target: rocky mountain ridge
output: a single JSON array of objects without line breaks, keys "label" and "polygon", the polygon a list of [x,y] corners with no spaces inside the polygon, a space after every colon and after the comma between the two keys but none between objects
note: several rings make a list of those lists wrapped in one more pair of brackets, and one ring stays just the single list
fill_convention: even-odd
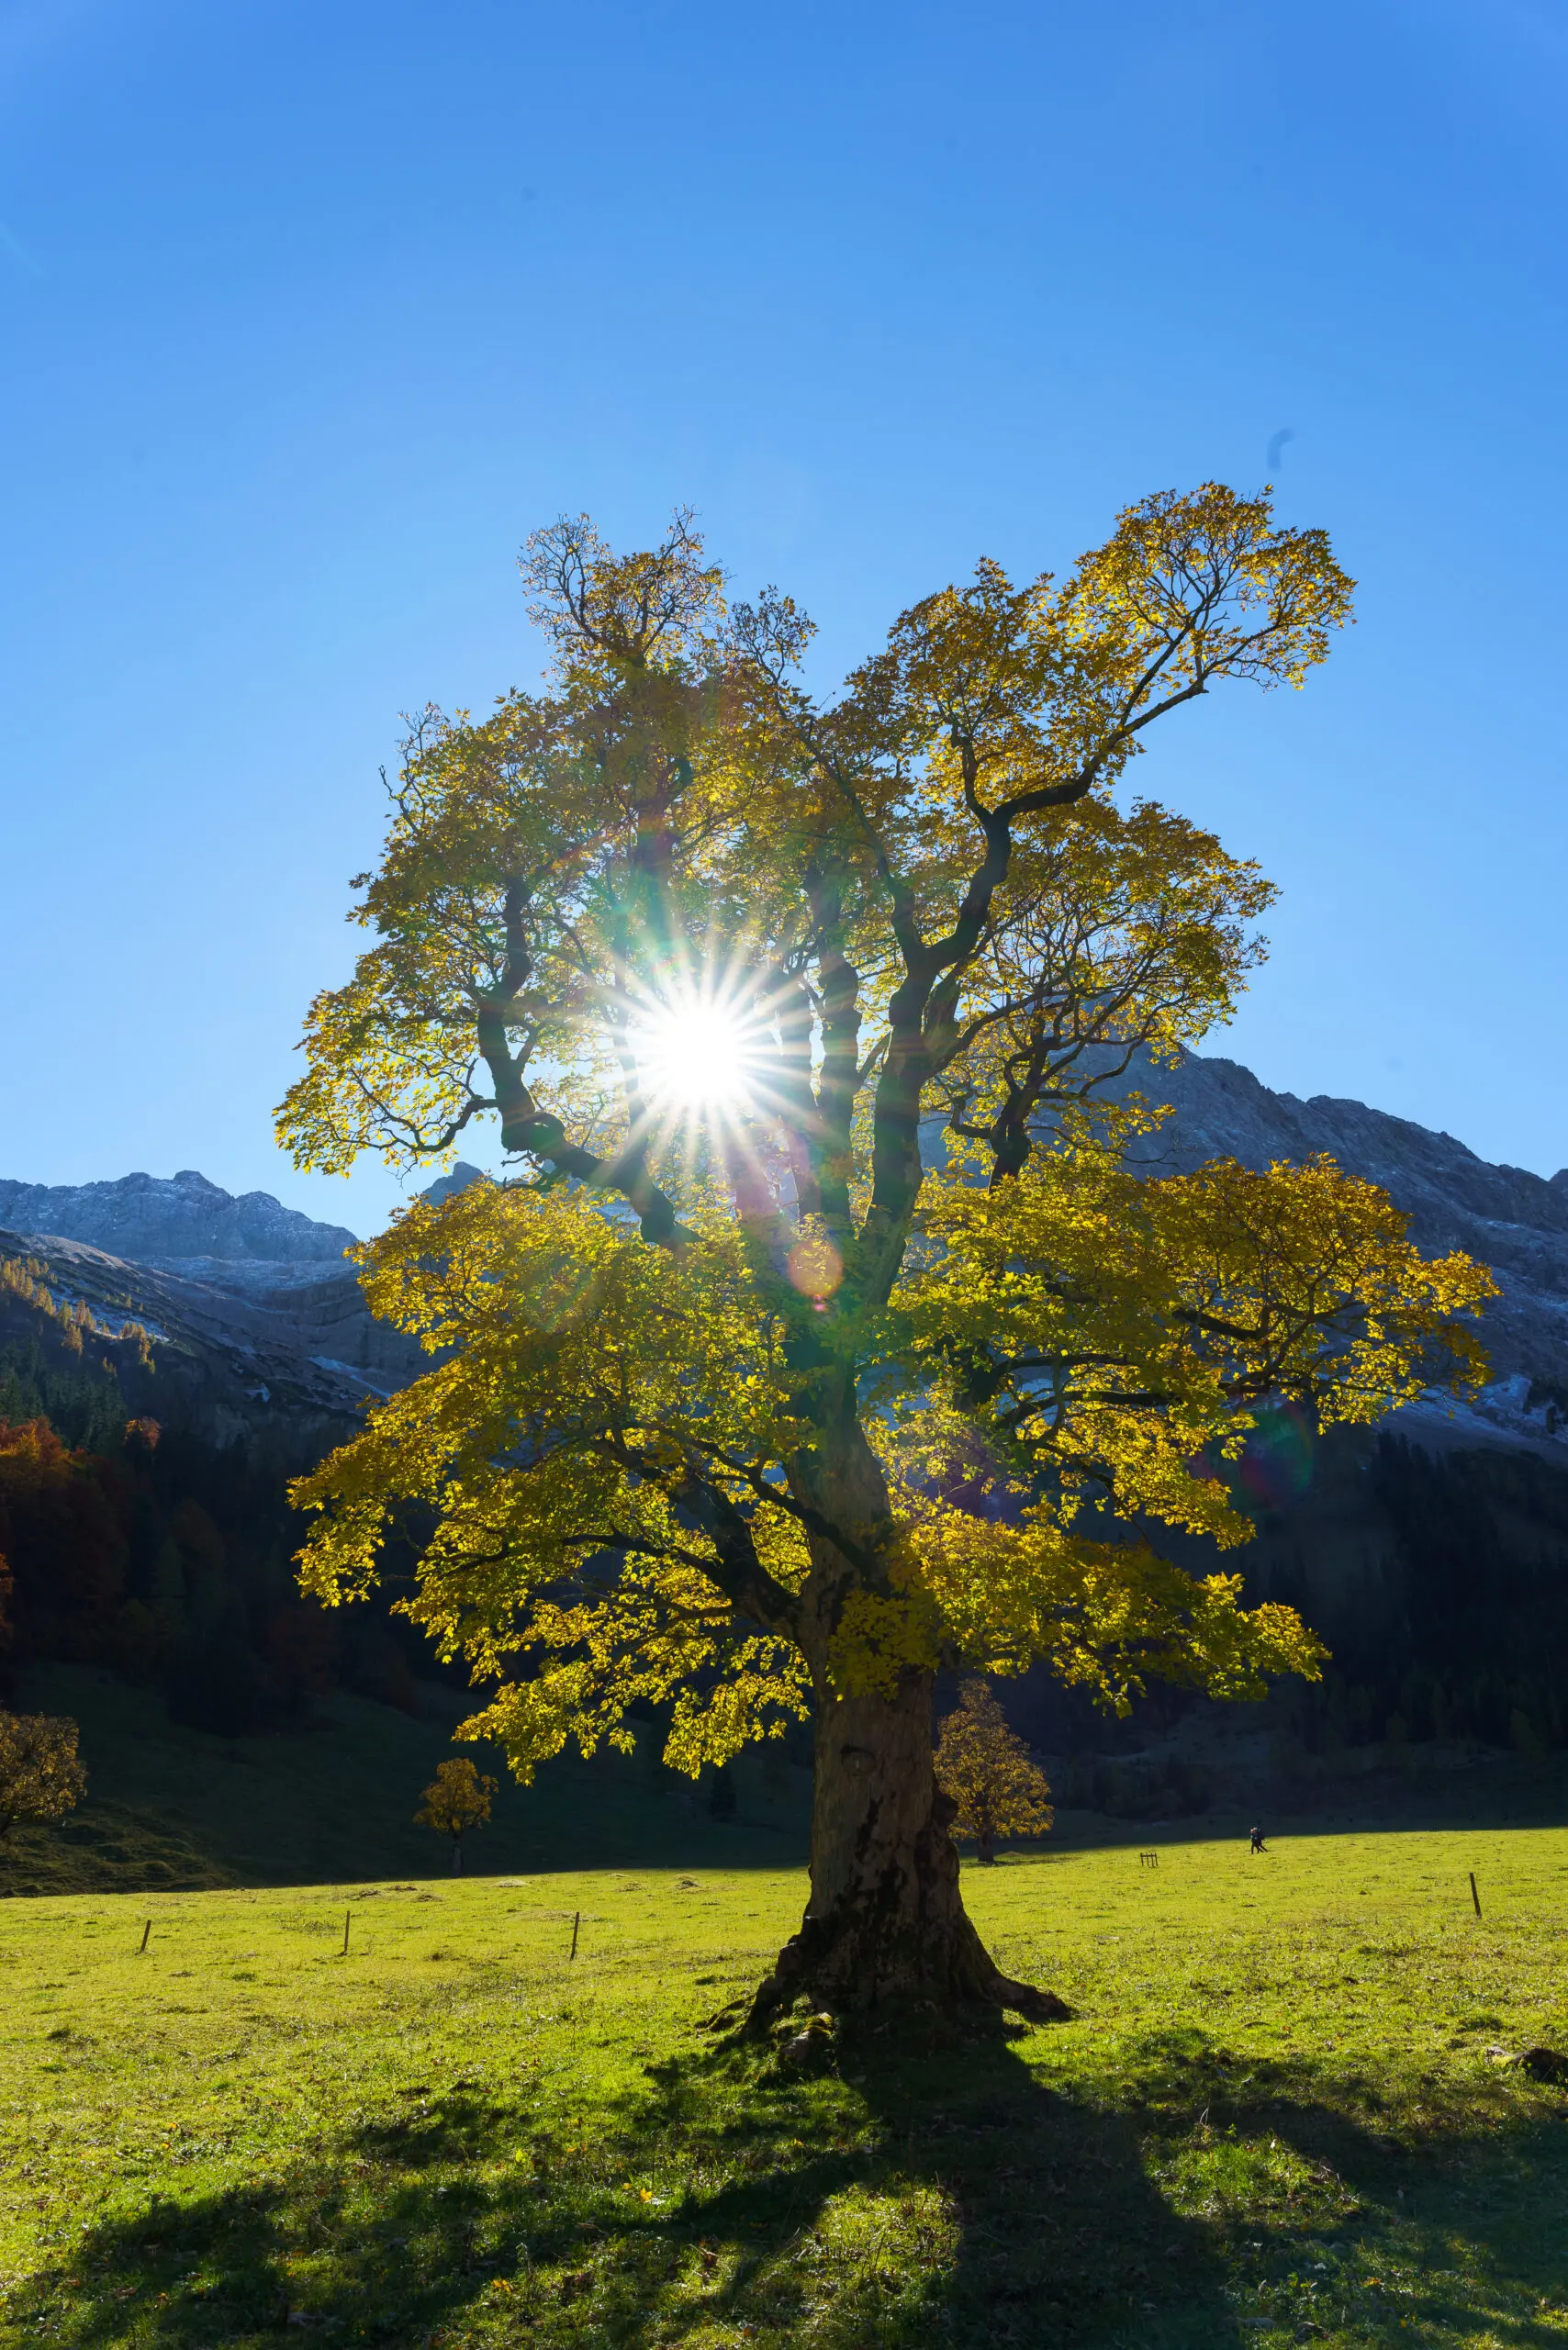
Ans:
[{"label": "rocky mountain ridge", "polygon": [[1349,1173],[1379,1184],[1409,1218],[1413,1239],[1428,1254],[1460,1249],[1491,1267],[1502,1292],[1484,1316],[1483,1329],[1495,1377],[1475,1408],[1421,1404],[1398,1416],[1401,1431],[1429,1444],[1517,1441],[1568,1460],[1568,1167],[1548,1179],[1524,1169],[1484,1161],[1456,1138],[1348,1099],[1275,1092],[1235,1060],[1188,1053],[1173,1069],[1138,1064],[1114,1090],[1170,1105],[1170,1120],[1142,1147],[1150,1173],[1185,1171],[1222,1155],[1260,1169],[1277,1160],[1297,1163],[1325,1152]]},{"label": "rocky mountain ridge", "polygon": [[0,1180],[0,1226],[17,1233],[51,1235],[84,1242],[113,1257],[189,1274],[196,1264],[342,1269],[344,1252],[357,1245],[357,1237],[344,1226],[318,1222],[260,1191],[234,1196],[196,1170],[186,1169],[162,1180],[141,1172],[79,1186],[48,1186]]},{"label": "rocky mountain ridge", "polygon": [[[258,1191],[235,1197],[193,1169],[162,1180],[143,1173],[74,1187],[0,1181],[0,1259],[32,1257],[56,1301],[146,1326],[154,1349],[174,1348],[189,1364],[207,1359],[224,1415],[280,1409],[352,1416],[368,1393],[386,1393],[414,1374],[423,1360],[410,1340],[368,1315],[347,1251],[356,1241],[347,1227],[317,1221]],[[1424,1404],[1399,1416],[1402,1430],[1430,1445],[1518,1443],[1568,1460],[1568,1168],[1550,1178],[1483,1160],[1454,1137],[1350,1100],[1273,1091],[1235,1060],[1189,1052],[1173,1069],[1139,1062],[1115,1088],[1169,1104],[1170,1119],[1142,1147],[1150,1172],[1184,1170],[1220,1155],[1257,1167],[1327,1152],[1349,1172],[1380,1183],[1408,1215],[1417,1242],[1430,1252],[1460,1248],[1493,1267],[1503,1293],[1484,1319],[1495,1382],[1473,1410]],[[430,1188],[438,1200],[477,1176],[465,1164]]]},{"label": "rocky mountain ridge", "polygon": [[[370,1397],[389,1393],[417,1373],[425,1359],[411,1339],[369,1315],[347,1251],[358,1244],[348,1228],[315,1220],[258,1191],[235,1197],[193,1169],[164,1180],[140,1173],[76,1187],[0,1181],[0,1342],[34,1342],[50,1359],[65,1345],[114,1371],[133,1411],[188,1424],[214,1441],[259,1440],[299,1462],[343,1438]],[[62,1316],[76,1316],[74,1341]]]}]

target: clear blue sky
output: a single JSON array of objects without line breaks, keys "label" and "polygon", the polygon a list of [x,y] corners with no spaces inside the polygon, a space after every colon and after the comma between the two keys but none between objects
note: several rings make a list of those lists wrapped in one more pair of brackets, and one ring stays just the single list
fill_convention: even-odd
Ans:
[{"label": "clear blue sky", "polygon": [[52,1182],[189,1167],[370,1229],[397,1192],[379,1171],[344,1184],[295,1176],[268,1131],[308,993],[347,968],[346,877],[373,861],[400,708],[485,702],[536,668],[513,559],[525,531],[567,507],[636,543],[687,500],[744,589],[777,578],[820,618],[823,673],[868,649],[898,607],[991,553],[1019,570],[1070,562],[1133,497],[1213,476],[1252,487],[1273,467],[1285,514],[1328,527],[1361,587],[1361,622],[1302,696],[1231,694],[1182,715],[1137,779],[1260,858],[1283,889],[1270,962],[1231,1031],[1210,1038],[1278,1087],[1357,1095],[1545,1173],[1567,1160],[1562,971],[1568,840],[1562,781],[1566,15],[1549,0],[1326,0],[1326,4],[846,0],[779,9],[678,0],[10,0],[0,21],[0,215],[6,729],[0,793],[0,1174]]}]

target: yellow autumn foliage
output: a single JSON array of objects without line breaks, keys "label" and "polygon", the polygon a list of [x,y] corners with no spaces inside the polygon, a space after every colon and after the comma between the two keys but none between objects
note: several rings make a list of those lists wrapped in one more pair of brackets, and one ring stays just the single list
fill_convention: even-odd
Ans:
[{"label": "yellow autumn foliage", "polygon": [[[829,703],[801,682],[811,624],[786,596],[734,603],[685,514],[656,549],[618,556],[578,517],[535,535],[523,565],[554,660],[540,691],[506,695],[484,719],[427,711],[410,734],[384,856],[353,915],[373,936],[349,981],[317,997],[278,1133],[303,1165],[344,1170],[363,1150],[440,1168],[472,1126],[496,1122],[507,1176],[409,1210],[361,1254],[372,1307],[424,1341],[431,1366],[296,1491],[313,1516],[303,1579],[328,1604],[363,1593],[395,1532],[420,1552],[410,1616],[498,1692],[468,1729],[498,1740],[521,1776],[566,1746],[630,1745],[632,1710],[663,1716],[668,1762],[691,1773],[849,1697],[893,1697],[946,1666],[1018,1673],[1036,1660],[1116,1707],[1158,1675],[1224,1695],[1255,1695],[1279,1672],[1316,1673],[1322,1649],[1288,1608],[1247,1606],[1236,1574],[1189,1575],[1158,1552],[1161,1525],[1234,1547],[1250,1529],[1231,1474],[1260,1412],[1287,1398],[1316,1427],[1372,1418],[1436,1381],[1473,1384],[1484,1369],[1470,1321],[1490,1285],[1462,1258],[1423,1262],[1386,1198],[1327,1164],[1148,1179],[1136,1163],[1149,1115],[1103,1095],[1138,1054],[1167,1060],[1227,1014],[1254,962],[1270,885],[1196,825],[1121,789],[1154,724],[1228,681],[1298,687],[1349,614],[1350,588],[1321,533],[1278,525],[1266,502],[1210,484],[1143,500],[1063,578],[1013,583],[994,562],[911,607]],[[745,1037],[745,1086],[726,1097],[670,1098],[647,1038],[698,1006]]]},{"label": "yellow autumn foliage", "polygon": [[1021,1739],[1012,1730],[994,1695],[984,1681],[975,1677],[963,1684],[960,1705],[941,1723],[935,1762],[937,1783],[957,1807],[952,1831],[959,1838],[978,1842],[982,1861],[990,1862],[996,1838],[1038,1837],[1054,1824],[1048,1784]]}]

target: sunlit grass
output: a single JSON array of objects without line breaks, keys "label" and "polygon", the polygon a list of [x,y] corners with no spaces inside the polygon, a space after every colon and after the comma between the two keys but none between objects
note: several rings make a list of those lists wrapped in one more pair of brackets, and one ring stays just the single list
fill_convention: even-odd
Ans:
[{"label": "sunlit grass", "polygon": [[1192,2349],[1218,2341],[1544,2344],[1568,2334],[1568,2097],[1509,2061],[1530,2045],[1568,2046],[1563,1925],[1568,1831],[1304,1838],[1254,1863],[1238,1844],[1162,1844],[1157,1869],[1128,1850],[1025,1857],[966,1874],[971,1906],[1006,1965],[1067,1994],[1081,2020],[1013,2037],[957,2035],[928,2013],[877,2018],[813,2077],[714,2043],[698,2023],[752,1981],[798,1919],[802,1886],[794,1872],[663,1872],[7,1902],[0,1909],[8,2027],[0,2053],[0,2268],[10,2290],[0,2341],[216,2349],[302,2335],[340,2342],[864,2345],[1078,2342]]}]

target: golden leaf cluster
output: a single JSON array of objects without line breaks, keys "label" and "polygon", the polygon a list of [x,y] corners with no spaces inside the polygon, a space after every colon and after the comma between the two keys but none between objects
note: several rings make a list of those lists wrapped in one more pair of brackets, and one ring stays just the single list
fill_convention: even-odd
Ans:
[{"label": "golden leaf cluster", "polygon": [[0,1712],[0,1838],[21,1821],[53,1823],[73,1809],[86,1792],[86,1771],[78,1757],[78,1724],[69,1718]]}]

